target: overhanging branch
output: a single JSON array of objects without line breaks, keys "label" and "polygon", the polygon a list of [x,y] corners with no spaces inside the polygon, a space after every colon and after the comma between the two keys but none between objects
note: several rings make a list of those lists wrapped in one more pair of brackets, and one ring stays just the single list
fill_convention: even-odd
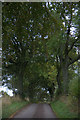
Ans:
[{"label": "overhanging branch", "polygon": [[78,60],[80,59],[80,53],[76,58],[69,63],[68,66],[72,64]]},{"label": "overhanging branch", "polygon": [[74,45],[79,39],[76,39],[72,44],[68,51],[68,53],[72,50]]}]

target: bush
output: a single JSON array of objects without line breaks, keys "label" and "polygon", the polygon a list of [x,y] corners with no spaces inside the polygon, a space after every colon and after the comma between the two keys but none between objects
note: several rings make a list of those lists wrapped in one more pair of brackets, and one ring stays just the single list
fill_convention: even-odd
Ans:
[{"label": "bush", "polygon": [[69,94],[74,98],[79,98],[80,94],[80,82],[79,84],[80,81],[78,81],[78,77],[75,78],[70,81],[69,88]]}]

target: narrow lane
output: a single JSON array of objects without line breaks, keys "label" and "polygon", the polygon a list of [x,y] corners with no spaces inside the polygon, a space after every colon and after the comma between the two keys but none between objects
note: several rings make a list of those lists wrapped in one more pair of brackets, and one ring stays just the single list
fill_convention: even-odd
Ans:
[{"label": "narrow lane", "polygon": [[51,108],[50,105],[41,103],[37,104],[34,103],[30,105],[22,110],[16,114],[13,118],[56,118],[56,117]]},{"label": "narrow lane", "polygon": [[34,104],[36,103],[32,104],[25,108],[14,116],[13,118],[33,118],[34,115],[38,106],[38,104]]}]

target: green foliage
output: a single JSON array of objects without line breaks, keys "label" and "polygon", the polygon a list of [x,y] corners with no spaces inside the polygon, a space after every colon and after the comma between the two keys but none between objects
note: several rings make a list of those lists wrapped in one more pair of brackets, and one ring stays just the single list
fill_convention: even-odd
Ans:
[{"label": "green foliage", "polygon": [[17,111],[22,108],[26,105],[27,105],[27,102],[23,101],[24,102],[20,101],[22,102],[16,102],[18,101],[14,102],[13,103],[9,105],[3,106],[2,113],[2,118],[9,118],[10,116],[11,115]]},{"label": "green foliage", "polygon": [[58,100],[59,101],[55,101],[51,103],[51,106],[53,110],[56,114],[58,118],[68,118],[66,119],[71,118],[78,118],[78,114],[70,111],[69,107],[64,103],[62,101]]},{"label": "green foliage", "polygon": [[28,104],[28,101],[23,101],[22,98],[21,100],[19,96],[13,97],[11,97],[6,95],[2,97],[2,118],[8,118],[17,111],[24,107],[24,106]]},{"label": "green foliage", "polygon": [[69,91],[70,95],[74,98],[77,97],[75,98],[79,98],[80,94],[80,86],[79,82],[78,77],[73,78],[70,82],[69,87]]},{"label": "green foliage", "polygon": [[48,75],[49,83],[48,81],[48,86],[52,86],[52,84],[53,82],[56,86],[57,84],[56,78],[57,72],[56,67],[54,65],[50,67],[49,70]]},{"label": "green foliage", "polygon": [[[67,84],[70,78],[68,80],[68,76],[65,76],[64,73],[67,73],[68,70],[70,74],[73,74],[73,72],[76,68],[74,65],[74,70],[70,67],[70,71],[69,69],[69,65],[73,63],[79,59],[80,58],[76,59],[78,56],[76,52],[75,44],[79,44],[78,38],[79,28],[78,24],[79,21],[78,14],[74,14],[75,10],[79,10],[79,8],[78,3],[47,3],[32,3],[28,2],[26,3],[3,3],[3,8],[2,12],[3,16],[2,22],[3,26],[2,34],[3,40],[2,39],[3,49],[3,79],[5,79],[5,76],[12,76],[10,82],[7,77],[5,81],[5,82],[9,88],[14,89],[18,89],[18,94],[20,93],[21,97],[24,93],[24,97],[28,95],[31,99],[35,99],[35,97],[39,92],[38,99],[42,93],[42,89],[46,89],[43,92],[43,93],[47,93],[48,89],[54,90],[57,85],[61,90],[61,86],[65,84],[65,89],[67,88]],[[74,35],[71,35],[70,30],[73,25],[76,29]],[[78,18],[78,21],[76,21],[76,18]],[[53,82],[54,83],[54,89],[53,87]],[[59,82],[61,83],[59,86]],[[74,91],[73,87],[72,90]],[[78,6],[78,8],[75,7]],[[65,72],[63,73],[64,70]],[[58,75],[58,80],[57,78]]]}]

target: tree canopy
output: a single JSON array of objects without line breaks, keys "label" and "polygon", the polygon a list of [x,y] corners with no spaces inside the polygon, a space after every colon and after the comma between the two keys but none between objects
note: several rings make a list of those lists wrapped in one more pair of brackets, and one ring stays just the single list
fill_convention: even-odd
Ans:
[{"label": "tree canopy", "polygon": [[[69,89],[68,91],[70,79],[73,79],[73,75],[74,73],[74,77],[79,73],[75,73],[77,64],[79,59],[80,59],[80,31],[79,27],[80,28],[79,3],[63,3],[65,2],[55,3],[48,2],[44,3],[32,2],[27,2],[25,3],[21,2],[17,3],[15,2],[13,3],[3,3],[2,14],[3,19],[2,20],[2,26],[3,24],[2,33],[3,57],[3,84],[5,84],[15,92],[15,89],[17,89],[19,95],[24,98],[24,97],[28,97],[32,100],[33,98],[38,99],[36,98],[40,99],[40,96],[46,97],[46,98],[50,97],[52,101],[52,98],[57,89],[58,94],[64,93],[65,94],[69,94]],[[10,80],[7,79],[10,77]]]}]

